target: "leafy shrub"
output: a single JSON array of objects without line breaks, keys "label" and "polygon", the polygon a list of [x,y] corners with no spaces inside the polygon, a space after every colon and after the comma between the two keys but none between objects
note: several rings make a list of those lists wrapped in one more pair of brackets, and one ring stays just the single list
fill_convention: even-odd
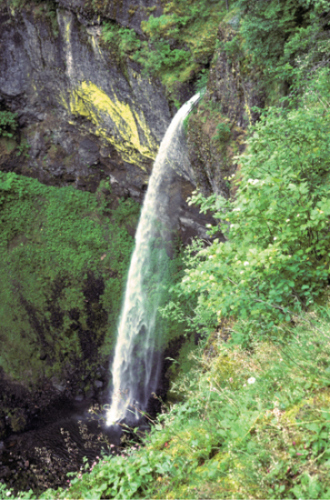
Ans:
[{"label": "leafy shrub", "polygon": [[142,27],[149,40],[148,44],[143,44],[142,49],[137,59],[144,67],[150,73],[160,77],[170,91],[177,80],[181,82],[191,79],[192,74],[199,73],[209,61],[213,54],[217,36],[217,28],[220,20],[224,14],[224,1],[212,5],[204,0],[195,0],[189,3],[178,0],[173,2],[169,2],[164,9],[164,14],[157,18],[151,15],[147,22],[142,23]]},{"label": "leafy shrub", "polygon": [[[328,185],[330,178],[330,116],[328,111],[329,71],[322,71],[311,86],[299,108],[295,110],[270,109],[262,117],[248,143],[248,152],[239,158],[240,170],[238,175],[236,200],[230,202],[214,194],[206,200],[199,193],[192,201],[201,205],[202,211],[212,210],[228,240],[223,244],[216,239],[211,245],[199,252],[199,262],[192,262],[182,283],[182,289],[188,298],[191,293],[199,293],[196,323],[213,326],[224,317],[248,318],[263,331],[282,321],[291,321],[297,312],[314,302],[323,290],[329,276],[330,214],[330,201]],[[220,229],[215,226],[213,233]]]},{"label": "leafy shrub", "polygon": [[105,22],[102,28],[102,37],[104,41],[108,44],[110,50],[113,54],[118,63],[124,58],[133,52],[140,50],[141,43],[134,30],[128,28],[124,28],[113,22]]}]

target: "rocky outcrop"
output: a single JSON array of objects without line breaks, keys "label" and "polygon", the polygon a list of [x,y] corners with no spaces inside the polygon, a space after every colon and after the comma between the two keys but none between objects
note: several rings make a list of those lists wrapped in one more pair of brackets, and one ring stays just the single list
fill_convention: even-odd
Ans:
[{"label": "rocky outcrop", "polygon": [[[94,191],[102,178],[108,178],[116,192],[139,198],[147,181],[158,147],[170,120],[170,113],[161,85],[140,76],[139,68],[127,60],[122,62],[122,70],[118,67],[100,41],[102,27],[78,13],[59,7],[51,11],[49,4],[33,4],[12,14],[2,12],[1,16],[0,41],[1,52],[0,67],[0,93],[2,104],[18,114],[20,135],[17,139],[21,146],[17,149],[2,140],[2,153],[1,168],[36,177],[44,183],[59,185],[71,183],[79,188]],[[77,2],[67,2],[69,7],[78,9]],[[17,152],[21,153],[18,160]]]},{"label": "rocky outcrop", "polygon": [[141,28],[141,22],[148,19],[151,13],[156,17],[162,13],[161,0],[104,0],[56,0],[59,6],[67,10],[71,10],[77,14],[82,22],[89,23],[93,22],[98,23],[101,16],[106,19],[112,20],[123,26],[131,28],[141,35],[143,35]]},{"label": "rocky outcrop", "polygon": [[[171,115],[164,91],[159,82],[141,75],[141,68],[126,57],[119,62],[107,48],[102,40],[102,21],[112,19],[139,32],[141,23],[150,13],[157,14],[160,5],[150,0],[132,1],[91,2],[82,0],[59,0],[55,2],[29,3],[18,11],[2,11],[0,21],[0,105],[18,114],[19,130],[14,139],[0,138],[0,169],[34,177],[46,184],[58,186],[73,185],[79,189],[95,192],[102,179],[109,181],[112,193],[117,196],[131,197],[140,202],[143,198],[152,166],[161,140],[171,119]],[[190,181],[178,178],[180,195],[175,185],[176,209],[179,213],[181,235],[184,241],[197,234],[205,236],[205,218],[189,207],[185,200],[195,187]]]},{"label": "rocky outcrop", "polygon": [[264,106],[264,92],[262,86],[262,79],[258,72],[258,68],[252,68],[248,54],[245,54],[241,46],[242,42],[237,33],[235,27],[239,21],[234,17],[229,23],[220,25],[218,35],[218,48],[214,55],[206,91],[201,103],[194,115],[190,118],[188,128],[188,136],[189,156],[193,169],[194,177],[193,181],[202,191],[206,195],[213,193],[221,194],[227,198],[230,194],[230,177],[237,171],[236,155],[244,150],[245,144],[245,132],[248,126],[258,119],[258,115],[252,108]]}]

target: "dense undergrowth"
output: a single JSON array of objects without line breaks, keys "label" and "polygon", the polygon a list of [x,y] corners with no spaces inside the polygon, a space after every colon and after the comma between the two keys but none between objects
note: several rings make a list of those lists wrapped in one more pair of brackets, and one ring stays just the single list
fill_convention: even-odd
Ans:
[{"label": "dense undergrowth", "polygon": [[[296,317],[295,329],[283,328],[275,341],[257,339],[251,342],[248,350],[232,342],[224,342],[220,332],[214,332],[203,346],[190,353],[192,367],[189,373],[181,373],[172,389],[181,400],[180,404],[168,406],[165,414],[160,415],[149,436],[145,439],[143,447],[134,444],[117,456],[103,456],[91,466],[86,465],[78,476],[71,475],[68,489],[44,492],[39,498],[92,498],[174,498],[329,498],[330,490],[329,470],[330,462],[329,434],[330,430],[329,309]],[[19,494],[18,498],[34,498],[33,492]],[[11,497],[10,491],[2,488],[2,498]]]},{"label": "dense undergrowth", "polygon": [[[249,335],[255,332],[276,334],[276,325],[284,321],[291,322],[293,316],[315,302],[324,291],[329,275],[329,231],[330,203],[328,186],[329,180],[329,154],[330,150],[328,101],[329,89],[329,70],[321,70],[307,87],[296,108],[268,108],[252,130],[252,136],[247,142],[247,152],[239,157],[239,170],[232,182],[236,190],[235,199],[228,200],[218,195],[213,195],[206,199],[200,194],[196,194],[191,201],[200,205],[202,211],[211,210],[219,221],[219,227],[215,225],[209,233],[216,235],[220,226],[228,240],[222,244],[216,239],[189,262],[184,280],[173,292],[177,291],[179,297],[197,297],[194,321],[195,325],[213,327],[223,319],[234,318],[249,319]],[[178,313],[180,299],[167,305],[167,309]]]}]

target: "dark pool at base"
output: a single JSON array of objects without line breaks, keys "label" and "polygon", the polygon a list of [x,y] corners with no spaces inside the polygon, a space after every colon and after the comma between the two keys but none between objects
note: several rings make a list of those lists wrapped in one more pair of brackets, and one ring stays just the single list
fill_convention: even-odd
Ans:
[{"label": "dark pool at base", "polygon": [[[108,427],[105,423],[109,400],[108,394],[99,394],[95,399],[79,401],[60,396],[59,399],[41,410],[36,410],[36,417],[29,421],[27,430],[21,433],[13,433],[6,439],[0,442],[0,483],[5,483],[14,490],[14,494],[20,491],[34,490],[36,495],[49,488],[56,488],[68,484],[67,472],[78,472],[84,464],[84,456],[91,463],[104,453],[108,455],[120,452],[123,447],[129,446],[129,442],[138,440],[150,430],[150,421],[156,419],[162,407],[162,399],[166,398],[169,382],[166,373],[171,363],[170,359],[182,344],[182,337],[171,344],[164,353],[157,397],[151,396],[146,409],[146,414],[151,418],[142,418],[138,421],[124,423]],[[129,428],[139,429],[138,433],[129,431]]]},{"label": "dark pool at base", "polygon": [[116,453],[121,444],[123,427],[119,425],[107,427],[105,423],[106,408],[102,405],[85,401],[75,405],[71,405],[67,413],[60,407],[58,412],[53,408],[53,415],[47,414],[43,420],[35,421],[31,430],[18,434],[14,434],[0,443],[0,481],[10,487],[14,488],[14,492],[31,489],[38,493],[50,487],[54,488],[67,485],[67,473],[77,471],[83,466],[85,456],[90,464],[104,453]]}]

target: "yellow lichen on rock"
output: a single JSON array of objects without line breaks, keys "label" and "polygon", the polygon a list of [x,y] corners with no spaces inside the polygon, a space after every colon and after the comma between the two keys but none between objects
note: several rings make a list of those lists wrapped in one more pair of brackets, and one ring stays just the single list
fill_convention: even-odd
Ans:
[{"label": "yellow lichen on rock", "polygon": [[[69,102],[64,105],[72,115],[85,117],[95,125],[96,129],[94,133],[112,144],[121,155],[124,161],[135,164],[145,170],[145,162],[149,160],[154,160],[158,147],[158,145],[152,136],[143,114],[134,109],[127,103],[120,101],[114,90],[111,97],[105,92],[93,83],[84,81],[70,93]],[[64,103],[63,97],[60,103]]]}]

